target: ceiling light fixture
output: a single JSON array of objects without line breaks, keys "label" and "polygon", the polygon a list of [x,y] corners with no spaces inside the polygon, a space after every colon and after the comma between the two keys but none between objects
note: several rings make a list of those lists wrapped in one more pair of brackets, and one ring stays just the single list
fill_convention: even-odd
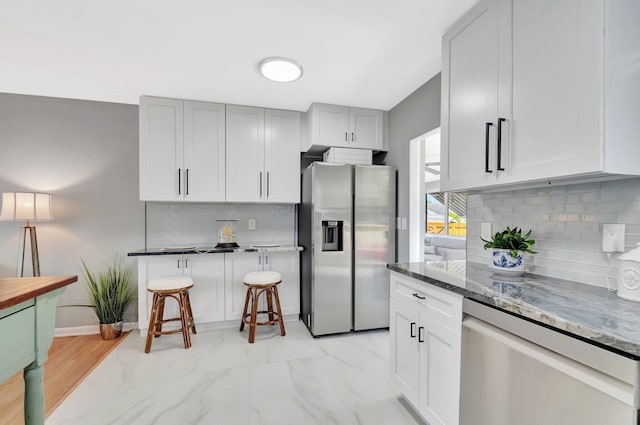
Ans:
[{"label": "ceiling light fixture", "polygon": [[282,57],[269,57],[262,60],[259,65],[259,70],[264,77],[272,81],[279,82],[292,82],[300,79],[303,73],[302,65],[291,59]]}]

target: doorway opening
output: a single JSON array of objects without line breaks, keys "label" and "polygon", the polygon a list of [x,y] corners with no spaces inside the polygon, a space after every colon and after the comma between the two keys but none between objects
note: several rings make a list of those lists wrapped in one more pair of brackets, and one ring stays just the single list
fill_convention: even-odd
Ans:
[{"label": "doorway opening", "polygon": [[440,127],[410,141],[410,200],[409,225],[410,261],[415,262],[461,259],[466,258],[466,195],[462,193],[448,193],[440,191]]}]

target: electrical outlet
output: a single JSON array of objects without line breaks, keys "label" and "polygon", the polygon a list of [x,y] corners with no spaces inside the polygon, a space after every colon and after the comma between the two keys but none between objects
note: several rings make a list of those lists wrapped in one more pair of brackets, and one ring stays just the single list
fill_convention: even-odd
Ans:
[{"label": "electrical outlet", "polygon": [[406,217],[402,217],[402,230],[407,230],[407,219]]},{"label": "electrical outlet", "polygon": [[254,219],[248,219],[248,230],[256,230],[256,220]]},{"label": "electrical outlet", "polygon": [[491,227],[492,227],[491,223],[482,223],[481,226],[481,238],[487,240],[491,239],[492,233]]},{"label": "electrical outlet", "polygon": [[625,240],[625,224],[603,224],[602,251],[605,252],[624,252]]}]

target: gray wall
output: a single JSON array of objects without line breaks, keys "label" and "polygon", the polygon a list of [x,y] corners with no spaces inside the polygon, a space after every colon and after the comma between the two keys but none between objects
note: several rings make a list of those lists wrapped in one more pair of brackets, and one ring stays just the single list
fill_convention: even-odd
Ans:
[{"label": "gray wall", "polygon": [[[398,209],[397,216],[409,218],[409,141],[440,126],[441,84],[440,73],[419,88],[389,111],[389,152],[386,158],[386,164],[396,167],[398,171]],[[409,239],[407,230],[398,230],[398,261],[403,262],[409,260]]]},{"label": "gray wall", "polygon": [[[42,275],[80,275],[81,257],[91,266],[98,267],[120,255],[131,265],[135,285],[137,277],[134,261],[126,257],[126,252],[144,247],[144,204],[138,200],[138,106],[0,93],[0,191],[35,191],[52,193],[54,221],[35,223],[37,227]],[[14,277],[16,272],[19,232],[21,223],[2,221],[0,225],[0,277]],[[94,313],[89,308],[58,307],[56,327],[67,327],[97,324]],[[81,281],[68,286],[58,305],[86,303],[85,284]],[[135,320],[135,310],[126,320]]]}]

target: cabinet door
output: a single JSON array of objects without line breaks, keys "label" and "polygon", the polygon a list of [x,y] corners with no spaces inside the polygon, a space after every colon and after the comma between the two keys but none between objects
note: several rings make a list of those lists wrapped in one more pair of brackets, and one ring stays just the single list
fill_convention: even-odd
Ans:
[{"label": "cabinet door", "polygon": [[225,260],[225,320],[240,320],[243,311],[246,292],[246,287],[243,283],[243,278],[245,274],[262,269],[262,264],[258,263],[259,258],[262,262],[262,255],[258,253],[234,253],[230,254],[224,254]]},{"label": "cabinet door", "polygon": [[461,334],[447,328],[421,314],[420,319],[420,326],[418,334],[420,355],[420,392],[419,411],[431,425],[458,425],[459,420],[460,368]]},{"label": "cabinet door", "polygon": [[419,371],[420,349],[417,336],[419,317],[417,310],[391,297],[390,304],[390,341],[391,351],[390,362],[392,379],[401,392],[414,407],[418,408],[419,404]]},{"label": "cabinet door", "polygon": [[350,146],[349,137],[349,108],[341,106],[318,104],[312,105],[311,122],[311,136],[312,144],[316,145],[333,146]]},{"label": "cabinet door", "polygon": [[206,103],[202,102],[184,101],[184,187],[185,201],[225,201],[225,106],[221,104]]},{"label": "cabinet door", "polygon": [[[151,312],[152,295],[147,290],[147,286],[149,281],[155,278],[173,276],[179,276],[183,274],[184,261],[182,256],[166,256],[151,256],[139,257],[138,262],[138,323],[140,331],[144,334],[148,328],[149,322],[149,316]],[[177,318],[178,312],[176,303],[170,300],[166,303],[165,312],[165,317],[172,315]]]},{"label": "cabinet door", "polygon": [[[441,157],[441,190],[446,191],[472,188],[495,184],[497,159],[495,145],[496,123],[498,111],[498,56],[499,39],[498,24],[499,18],[497,0],[481,0],[479,4],[454,25],[443,37]],[[487,154],[487,140],[490,146]],[[487,127],[490,133],[487,139]]]},{"label": "cabinet door", "polygon": [[350,146],[360,148],[379,150],[383,149],[383,112],[378,110],[365,109],[359,108],[349,108],[349,138]]},{"label": "cabinet door", "polygon": [[520,0],[507,2],[512,7],[510,33],[505,42],[512,40],[512,46],[506,50],[511,56],[512,72],[512,95],[508,100],[512,105],[500,99],[500,115],[506,118],[502,128],[506,172],[500,174],[500,182],[521,182],[600,171],[603,150],[601,146],[602,120],[603,62],[604,6],[602,1],[569,0],[560,2],[551,0]]},{"label": "cabinet door", "polygon": [[278,286],[278,292],[283,315],[299,315],[300,311],[300,292],[299,269],[299,252],[264,252],[265,270],[270,270],[279,272],[282,276],[282,282]]},{"label": "cabinet door", "polygon": [[264,109],[260,108],[226,105],[226,156],[227,160],[226,175],[226,201],[253,202],[259,201],[263,198],[266,177],[264,171]]},{"label": "cabinet door", "polygon": [[194,316],[195,323],[225,321],[225,268],[224,255],[216,254],[204,255],[198,254],[185,256],[183,268],[185,275],[191,276],[194,282],[194,286],[190,291],[190,300]]},{"label": "cabinet door", "polygon": [[265,176],[263,200],[270,202],[295,203],[300,203],[300,158],[299,154],[300,136],[300,112],[266,109],[265,114]]},{"label": "cabinet door", "polygon": [[140,138],[139,142],[140,186],[140,200],[147,201],[174,201],[183,199],[180,174],[183,168],[183,101],[179,100],[150,97],[141,97],[139,112],[139,126]]}]

